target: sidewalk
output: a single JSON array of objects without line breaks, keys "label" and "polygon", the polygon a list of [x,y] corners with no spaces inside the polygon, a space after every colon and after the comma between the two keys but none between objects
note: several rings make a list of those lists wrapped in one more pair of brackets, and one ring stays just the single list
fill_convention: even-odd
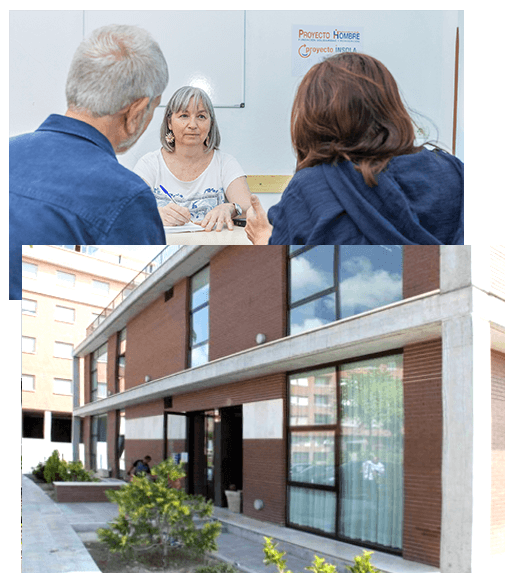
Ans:
[{"label": "sidewalk", "polygon": [[88,553],[79,537],[68,521],[60,506],[55,503],[33,482],[23,475],[22,480],[22,573],[53,573],[76,572],[100,572],[95,563]]},{"label": "sidewalk", "polygon": [[[22,476],[22,573],[100,572],[84,545],[82,540],[92,541],[96,539],[96,529],[105,525],[118,514],[117,505],[110,503],[54,503],[31,479]],[[218,539],[218,551],[213,555],[225,561],[235,564],[243,571],[249,573],[276,573],[275,567],[265,566],[263,561],[262,541],[251,540],[227,531],[225,526]],[[300,559],[294,556],[288,556],[288,568],[296,572],[305,572],[304,567],[308,565],[309,559]]]}]

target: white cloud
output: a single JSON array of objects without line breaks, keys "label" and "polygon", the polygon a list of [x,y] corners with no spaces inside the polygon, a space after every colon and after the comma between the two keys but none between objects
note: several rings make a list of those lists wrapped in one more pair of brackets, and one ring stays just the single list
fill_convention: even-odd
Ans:
[{"label": "white cloud", "polygon": [[307,258],[300,256],[291,262],[291,278],[293,286],[293,297],[297,291],[301,290],[302,297],[319,290],[332,286],[332,272],[328,273],[317,269]]},{"label": "white cloud", "polygon": [[370,309],[399,300],[402,296],[402,280],[401,275],[388,272],[384,270],[374,270],[371,261],[365,257],[356,257],[343,263],[343,268],[354,276],[345,279],[340,283],[342,308],[354,309],[358,306],[359,308]]}]

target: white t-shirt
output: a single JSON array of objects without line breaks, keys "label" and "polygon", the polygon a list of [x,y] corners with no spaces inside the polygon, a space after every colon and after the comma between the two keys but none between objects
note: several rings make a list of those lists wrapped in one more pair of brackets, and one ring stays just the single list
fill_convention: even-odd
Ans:
[{"label": "white t-shirt", "polygon": [[[164,206],[171,202],[189,208],[192,222],[200,222],[208,212],[218,205],[226,202],[225,191],[234,179],[245,175],[240,165],[233,156],[216,150],[209,165],[199,177],[192,181],[187,182],[177,179],[167,167],[163,157],[161,149],[143,156],[136,164],[133,171],[145,180],[152,188],[158,207]],[[162,185],[170,196],[166,195],[160,187]]]}]

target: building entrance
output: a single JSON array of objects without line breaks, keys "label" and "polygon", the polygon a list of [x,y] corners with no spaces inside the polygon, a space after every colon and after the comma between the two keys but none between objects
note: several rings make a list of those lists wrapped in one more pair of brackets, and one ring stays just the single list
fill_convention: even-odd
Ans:
[{"label": "building entrance", "polygon": [[220,474],[219,491],[222,501],[221,505],[226,507],[226,499],[223,492],[233,486],[238,490],[242,490],[243,484],[243,423],[242,406],[234,406],[220,409],[219,446],[219,453],[218,462],[220,465]]},{"label": "building entrance", "polygon": [[188,437],[189,467],[188,492],[195,494],[200,494],[213,501],[216,506],[226,507],[227,503],[224,491],[233,485],[238,489],[242,489],[242,461],[243,457],[242,440],[242,406],[231,407],[188,413],[189,423]]}]

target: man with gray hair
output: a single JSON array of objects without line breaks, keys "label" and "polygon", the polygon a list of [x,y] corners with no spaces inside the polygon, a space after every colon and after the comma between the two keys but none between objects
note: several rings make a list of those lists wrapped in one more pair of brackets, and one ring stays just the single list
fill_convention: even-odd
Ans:
[{"label": "man with gray hair", "polygon": [[97,29],[80,44],[73,58],[66,83],[67,110],[65,115],[51,114],[35,132],[10,138],[10,299],[21,299],[21,270],[22,244],[166,244],[164,231],[152,191],[142,179],[119,163],[115,155],[128,151],[145,131],[168,83],[168,68],[160,48],[148,32],[136,26],[112,25]]}]

